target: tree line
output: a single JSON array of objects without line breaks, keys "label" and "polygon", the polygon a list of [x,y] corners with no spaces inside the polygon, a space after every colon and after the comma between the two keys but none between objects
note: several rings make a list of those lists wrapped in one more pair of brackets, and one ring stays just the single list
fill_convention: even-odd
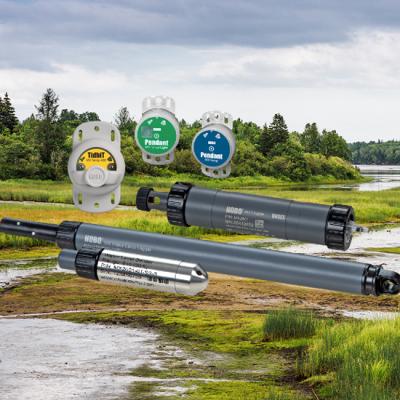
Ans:
[{"label": "tree line", "polygon": [[348,145],[352,153],[352,159],[355,164],[365,164],[388,165],[400,165],[400,141],[393,140],[384,142],[383,141],[357,142]]},{"label": "tree line", "polygon": [[[237,142],[236,152],[233,161],[232,176],[264,175],[295,181],[304,181],[313,176],[331,176],[338,179],[351,179],[357,177],[358,173],[350,164],[351,152],[344,139],[335,131],[319,130],[315,123],[306,124],[303,132],[290,132],[282,115],[275,114],[271,123],[259,126],[253,122],[245,122],[239,118],[234,121],[233,129]],[[60,109],[59,96],[51,89],[47,89],[35,107],[36,112],[22,122],[18,121],[11,101],[7,93],[0,100],[0,179],[19,178],[46,179],[58,180],[67,178],[67,164],[72,146],[72,134],[76,127],[84,122],[100,120],[98,115],[92,111],[80,113],[67,109]],[[183,119],[179,122],[181,135],[174,162],[167,167],[154,167],[143,162],[140,151],[134,142],[134,133],[136,122],[126,107],[122,107],[115,115],[114,122],[121,132],[121,148],[125,159],[127,174],[141,174],[164,175],[179,173],[200,174],[200,168],[191,153],[191,144],[194,136],[201,128],[199,120],[189,124]]]}]

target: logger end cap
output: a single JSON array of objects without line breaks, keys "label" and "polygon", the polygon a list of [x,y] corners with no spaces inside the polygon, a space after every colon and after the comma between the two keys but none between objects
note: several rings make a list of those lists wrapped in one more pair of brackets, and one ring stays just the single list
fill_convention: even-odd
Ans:
[{"label": "logger end cap", "polygon": [[137,209],[141,211],[145,211],[149,212],[150,210],[149,206],[148,205],[148,200],[150,195],[153,191],[154,189],[153,188],[145,187],[141,187],[138,191],[136,197],[136,205]]},{"label": "logger end cap", "polygon": [[326,224],[326,244],[328,248],[339,250],[347,250],[351,244],[353,231],[353,226],[355,218],[354,209],[350,206],[338,204],[335,204],[330,207]]}]

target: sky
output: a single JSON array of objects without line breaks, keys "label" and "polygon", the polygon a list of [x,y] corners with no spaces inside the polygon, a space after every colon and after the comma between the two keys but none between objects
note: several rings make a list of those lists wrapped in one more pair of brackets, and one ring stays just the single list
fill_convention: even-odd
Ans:
[{"label": "sky", "polygon": [[290,130],[302,131],[307,122],[316,122],[321,129],[336,129],[347,141],[400,139],[400,2],[396,0],[183,0],[102,0],[88,1],[80,0],[60,1],[0,0],[0,95],[8,91],[20,120],[32,114],[45,88],[52,87],[60,97],[60,108],[72,109],[78,112],[96,111],[103,121],[112,121],[119,107],[126,106],[137,121],[141,117],[141,102],[145,96],[166,95],[175,98],[177,118],[189,121],[198,120],[205,111],[215,110],[229,112],[236,118],[255,121],[259,124],[270,123],[275,112],[284,116]]}]

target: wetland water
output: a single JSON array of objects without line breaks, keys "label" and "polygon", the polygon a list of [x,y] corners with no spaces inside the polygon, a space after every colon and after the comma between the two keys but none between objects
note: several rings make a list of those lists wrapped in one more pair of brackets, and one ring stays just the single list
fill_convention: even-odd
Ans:
[{"label": "wetland water", "polygon": [[134,368],[147,364],[157,364],[152,355],[156,348],[157,335],[147,330],[89,324],[80,324],[50,319],[5,319],[0,319],[0,398],[4,400],[27,399],[31,400],[114,399],[125,394],[129,385],[135,379],[128,374]]},{"label": "wetland water", "polygon": [[374,191],[378,191],[392,189],[400,187],[400,165],[356,165],[356,167],[360,169],[362,175],[372,179],[370,182],[350,184],[319,185],[315,188],[322,188],[342,190]]}]

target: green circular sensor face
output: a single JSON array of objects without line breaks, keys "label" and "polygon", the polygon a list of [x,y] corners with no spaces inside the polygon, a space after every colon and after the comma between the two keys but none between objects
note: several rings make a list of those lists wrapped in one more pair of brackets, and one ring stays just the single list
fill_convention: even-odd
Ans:
[{"label": "green circular sensor face", "polygon": [[174,148],[177,138],[175,127],[167,119],[160,117],[150,117],[143,121],[138,128],[136,137],[138,144],[144,152],[154,155],[161,155],[169,152]]}]

